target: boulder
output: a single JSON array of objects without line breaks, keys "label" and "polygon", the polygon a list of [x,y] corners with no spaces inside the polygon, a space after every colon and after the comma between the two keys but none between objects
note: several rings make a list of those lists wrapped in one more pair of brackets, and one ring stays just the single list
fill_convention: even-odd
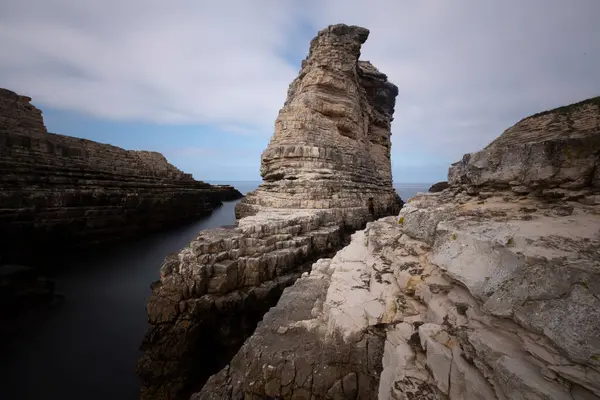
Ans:
[{"label": "boulder", "polygon": [[434,184],[429,188],[429,192],[434,193],[436,193],[442,191],[446,189],[450,186],[448,182],[446,181],[441,181],[443,182],[438,182]]}]

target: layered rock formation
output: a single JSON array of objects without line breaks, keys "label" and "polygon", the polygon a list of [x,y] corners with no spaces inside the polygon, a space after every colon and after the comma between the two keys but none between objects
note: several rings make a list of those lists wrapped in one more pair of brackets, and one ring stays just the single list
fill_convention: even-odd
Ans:
[{"label": "layered rock formation", "polygon": [[462,160],[452,165],[449,171],[449,183],[455,185],[467,185],[472,193],[487,188],[509,189],[517,193],[526,194],[533,191],[543,196],[544,191],[552,197],[565,190],[572,191],[592,186],[596,187],[600,186],[600,170],[597,159],[600,140],[597,133],[600,122],[597,111],[600,106],[600,96],[574,104],[540,113],[524,119],[506,131],[482,151],[465,155]]},{"label": "layered rock formation", "polygon": [[88,140],[48,133],[43,122],[41,111],[29,103],[31,99],[0,88],[0,235],[3,239],[0,243],[0,261],[27,261],[27,254],[43,252],[45,257],[59,249],[118,239],[138,233],[156,229],[208,214],[224,200],[232,200],[242,196],[238,191],[228,186],[214,186],[195,180],[172,165],[159,153],[143,151],[127,151],[117,147]]},{"label": "layered rock formation", "polygon": [[[570,125],[557,125],[552,122],[563,118],[564,107],[521,121],[484,150],[467,156],[449,169],[451,187],[437,193],[420,194],[409,200],[397,217],[388,217],[367,224],[367,228],[354,234],[350,244],[332,258],[320,260],[290,288],[285,289],[279,303],[271,309],[231,362],[208,382],[192,399],[247,399],[270,398],[295,399],[526,399],[587,400],[600,399],[600,201],[600,190],[594,178],[600,161],[600,107],[593,100],[569,106]],[[514,187],[525,185],[532,190],[526,196]],[[573,150],[577,142],[589,144]]]},{"label": "layered rock formation", "polygon": [[190,393],[201,388],[207,377],[227,364],[267,310],[276,303],[284,288],[290,285],[319,257],[330,256],[346,242],[349,234],[375,218],[398,212],[402,204],[391,185],[390,144],[390,129],[397,88],[369,63],[358,61],[361,46],[367,38],[368,30],[356,26],[334,25],[318,33],[298,77],[290,86],[287,100],[276,121],[273,138],[262,156],[261,171],[264,183],[237,205],[236,214],[240,219],[237,226],[206,231],[178,254],[168,257],[161,269],[160,281],[153,283],[153,291],[147,307],[151,327],[146,334],[142,347],[144,354],[138,365],[143,399],[171,399],[188,398]]},{"label": "layered rock formation", "polygon": [[261,172],[264,182],[255,192],[249,194],[237,207],[237,217],[251,215],[265,208],[341,209],[356,208],[380,217],[399,201],[392,187],[390,155],[390,129],[398,89],[368,61],[358,61],[361,45],[368,39],[368,29],[336,24],[320,32],[311,42],[309,55],[303,62],[299,75],[289,87],[287,99],[275,123],[275,132],[267,148],[262,155]]}]

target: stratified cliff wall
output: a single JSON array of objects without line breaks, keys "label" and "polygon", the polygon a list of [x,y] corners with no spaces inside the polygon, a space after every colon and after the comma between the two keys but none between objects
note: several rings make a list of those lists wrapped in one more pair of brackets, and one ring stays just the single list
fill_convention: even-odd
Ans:
[{"label": "stratified cliff wall", "polygon": [[449,171],[449,183],[455,185],[467,185],[473,193],[490,187],[508,189],[516,193],[557,193],[567,190],[577,190],[592,186],[600,188],[600,166],[598,162],[598,152],[600,148],[600,97],[595,97],[581,102],[527,117],[506,131],[483,150],[465,155],[462,160],[452,165]]},{"label": "stratified cliff wall", "polygon": [[117,147],[88,140],[48,133],[43,122],[41,111],[29,103],[31,99],[0,88],[0,237],[0,262],[30,262],[30,255],[46,251],[45,258],[61,249],[88,245],[99,242],[112,241],[208,214],[224,200],[232,200],[242,196],[234,188],[226,186],[214,186],[195,180],[172,165],[160,153],[143,151],[127,151]]},{"label": "stratified cliff wall", "polygon": [[275,123],[275,132],[269,145],[262,155],[261,171],[264,183],[237,205],[238,226],[204,231],[186,248],[164,261],[159,282],[154,283],[147,309],[151,325],[142,344],[144,355],[138,365],[143,399],[183,399],[202,386],[207,377],[224,367],[255,328],[258,321],[276,303],[284,288],[291,285],[317,258],[331,255],[345,244],[350,234],[375,218],[398,213],[402,203],[392,187],[390,156],[390,125],[398,89],[369,63],[358,61],[361,45],[366,41],[369,31],[357,26],[335,25],[320,31],[312,43],[299,75],[289,88],[288,98]]}]

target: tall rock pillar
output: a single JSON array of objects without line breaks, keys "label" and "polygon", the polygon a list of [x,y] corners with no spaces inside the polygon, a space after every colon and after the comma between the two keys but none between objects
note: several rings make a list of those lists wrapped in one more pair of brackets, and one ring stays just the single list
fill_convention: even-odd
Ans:
[{"label": "tall rock pillar", "polygon": [[275,122],[275,132],[261,159],[261,174],[264,182],[257,190],[249,194],[238,206],[236,212],[238,217],[254,214],[265,208],[330,209],[364,208],[376,217],[389,213],[399,202],[392,186],[390,155],[390,130],[398,88],[387,80],[387,76],[379,71],[368,61],[359,61],[361,45],[368,39],[369,31],[364,28],[339,24],[331,26],[323,30],[312,40],[308,57],[303,61],[300,73],[289,87],[287,99]]}]

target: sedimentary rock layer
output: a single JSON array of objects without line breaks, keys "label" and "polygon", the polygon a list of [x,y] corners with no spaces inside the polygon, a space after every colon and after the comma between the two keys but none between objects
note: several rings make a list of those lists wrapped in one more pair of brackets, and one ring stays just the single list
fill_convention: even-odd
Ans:
[{"label": "sedimentary rock layer", "polygon": [[[285,399],[411,399],[492,400],[525,399],[587,400],[600,399],[600,192],[589,180],[586,187],[560,187],[561,197],[519,193],[490,178],[474,192],[472,182],[460,181],[440,192],[419,195],[409,200],[397,217],[387,217],[368,224],[365,230],[354,233],[351,243],[332,258],[320,260],[290,288],[285,289],[278,304],[265,315],[262,323],[227,366],[210,378],[202,390],[192,396],[192,400],[280,398]],[[564,152],[564,135],[553,136],[543,130],[537,134],[521,131],[529,142]],[[528,178],[529,187],[547,186],[549,179],[542,175]],[[580,166],[589,163],[589,152],[575,152],[572,157],[582,157]],[[549,158],[541,157],[529,160],[542,170]],[[599,138],[600,130],[589,131],[586,137],[593,142]],[[481,167],[477,176],[493,174]],[[575,127],[585,123],[577,118],[572,121]],[[512,170],[508,158],[502,168]],[[580,179],[573,171],[570,182]],[[589,177],[588,169],[578,170]],[[467,163],[460,168],[475,168]]]},{"label": "sedimentary rock layer", "polygon": [[[237,207],[238,226],[202,232],[186,249],[166,260],[161,270],[160,281],[156,282],[147,308],[151,326],[143,342],[144,355],[138,365],[143,399],[187,399],[191,393],[200,389],[207,378],[228,363],[268,309],[276,303],[284,288],[290,285],[320,257],[330,256],[347,241],[348,235],[375,218],[398,212],[402,204],[391,185],[390,144],[390,129],[397,88],[369,63],[358,61],[361,46],[367,38],[368,30],[356,26],[334,25],[320,32],[312,42],[309,55],[303,63],[299,76],[290,86],[287,100],[277,119],[272,140],[262,156],[261,172],[264,182],[257,190],[249,194]],[[358,383],[365,378],[357,375]]]},{"label": "sedimentary rock layer", "polygon": [[386,214],[398,201],[392,185],[390,154],[390,129],[398,88],[387,80],[386,76],[367,61],[358,61],[362,44],[366,41],[369,31],[363,28],[343,25],[335,25],[321,31],[311,42],[309,55],[303,62],[299,75],[289,87],[287,99],[275,122],[275,131],[267,148],[262,154],[261,171],[264,182],[257,190],[249,194],[236,208],[238,217],[254,214],[264,207],[322,209],[363,207],[376,215]]},{"label": "sedimentary rock layer", "polygon": [[584,101],[537,114],[524,119],[505,131],[502,135],[481,151],[465,155],[462,160],[452,165],[449,172],[449,182],[453,185],[469,185],[474,192],[491,186],[497,188],[509,188],[518,193],[541,192],[548,189],[580,189],[590,187],[600,187],[600,164],[599,160],[600,148],[600,97],[595,97]]},{"label": "sedimentary rock layer", "polygon": [[26,262],[28,254],[50,251],[105,241],[114,240],[208,214],[224,200],[234,200],[242,195],[230,186],[214,186],[195,180],[172,165],[159,153],[143,151],[127,151],[117,147],[88,140],[48,133],[43,122],[41,111],[29,103],[31,99],[0,88],[0,235],[3,239],[0,245],[2,261]]}]

